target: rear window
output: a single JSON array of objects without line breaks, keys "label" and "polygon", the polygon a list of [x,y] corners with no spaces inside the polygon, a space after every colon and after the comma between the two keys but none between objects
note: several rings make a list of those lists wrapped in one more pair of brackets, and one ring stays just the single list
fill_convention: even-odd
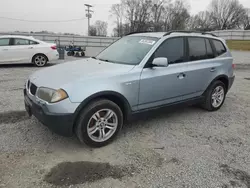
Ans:
[{"label": "rear window", "polygon": [[216,55],[219,56],[226,52],[226,49],[224,45],[221,41],[216,40],[212,40],[216,51]]},{"label": "rear window", "polygon": [[29,44],[32,45],[39,44],[39,43],[35,41],[29,40]]},{"label": "rear window", "polygon": [[3,38],[1,39],[0,40],[0,46],[8,46],[10,41],[10,39],[8,38]]},{"label": "rear window", "polygon": [[35,41],[29,40],[28,39],[14,38],[14,45],[32,45],[39,44]]},{"label": "rear window", "polygon": [[189,59],[192,61],[198,60],[207,59],[207,53],[205,40],[204,38],[200,38],[190,37],[189,39],[188,37],[189,49]]},{"label": "rear window", "polygon": [[14,45],[29,45],[29,40],[25,39],[23,39],[15,38],[14,41]]}]

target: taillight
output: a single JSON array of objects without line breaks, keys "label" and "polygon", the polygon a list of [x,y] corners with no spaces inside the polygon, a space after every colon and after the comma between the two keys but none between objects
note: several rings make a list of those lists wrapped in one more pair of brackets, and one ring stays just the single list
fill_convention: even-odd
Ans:
[{"label": "taillight", "polygon": [[53,50],[56,50],[57,48],[57,46],[51,46],[52,51]]},{"label": "taillight", "polygon": [[235,69],[236,67],[236,65],[234,64],[232,64],[232,68]]}]

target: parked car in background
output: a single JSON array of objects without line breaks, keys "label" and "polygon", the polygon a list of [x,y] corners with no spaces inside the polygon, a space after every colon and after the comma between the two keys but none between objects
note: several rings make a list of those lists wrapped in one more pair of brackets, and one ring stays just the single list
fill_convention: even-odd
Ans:
[{"label": "parked car in background", "polygon": [[59,57],[56,44],[51,43],[47,43],[36,39],[30,36],[17,36],[11,35],[9,36],[0,36],[0,64],[15,63],[32,63],[38,67],[42,67],[46,65],[49,61],[57,60]]},{"label": "parked car in background", "polygon": [[182,103],[198,103],[205,109],[209,111],[215,111],[220,109],[224,102],[227,94],[234,81],[234,66],[232,56],[225,42],[212,34],[204,33],[195,33],[184,31],[164,33],[138,33],[125,36],[108,47],[95,57],[63,64],[38,71],[32,74],[26,82],[24,92],[26,109],[29,114],[34,116],[44,124],[54,131],[62,135],[69,136],[76,134],[80,141],[92,146],[98,147],[103,146],[111,142],[122,128],[124,120],[132,114],[165,106],[169,106]]}]

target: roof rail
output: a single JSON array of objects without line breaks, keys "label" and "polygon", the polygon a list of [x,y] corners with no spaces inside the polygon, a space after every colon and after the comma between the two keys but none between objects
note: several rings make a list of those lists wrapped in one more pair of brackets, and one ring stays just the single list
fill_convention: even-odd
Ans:
[{"label": "roof rail", "polygon": [[185,30],[173,30],[175,31],[170,31],[163,35],[165,36],[169,35],[173,33],[199,33],[203,35],[210,35],[216,37],[218,36],[214,34],[209,32],[199,31]]},{"label": "roof rail", "polygon": [[153,32],[151,31],[133,31],[135,32],[131,32],[125,35],[125,36],[138,33],[144,33]]}]

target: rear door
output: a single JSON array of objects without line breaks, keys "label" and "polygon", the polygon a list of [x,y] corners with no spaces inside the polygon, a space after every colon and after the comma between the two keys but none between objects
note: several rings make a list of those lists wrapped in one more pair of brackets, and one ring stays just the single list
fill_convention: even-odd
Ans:
[{"label": "rear door", "polygon": [[185,72],[186,72],[187,76],[187,81],[188,87],[186,88],[189,94],[189,95],[185,95],[186,99],[196,97],[202,95],[211,80],[212,79],[216,77],[216,67],[218,66],[218,62],[216,61],[211,42],[209,39],[202,37],[187,37],[186,40],[187,40],[188,56],[189,61],[187,64]]},{"label": "rear door", "polygon": [[10,54],[11,56],[9,49],[10,51],[10,38],[0,38],[0,63],[5,63],[10,61],[11,57]]},{"label": "rear door", "polygon": [[31,40],[19,38],[13,38],[13,45],[11,47],[12,57],[12,61],[18,62],[21,63],[29,63],[31,60],[33,56],[34,52],[34,45]]}]

